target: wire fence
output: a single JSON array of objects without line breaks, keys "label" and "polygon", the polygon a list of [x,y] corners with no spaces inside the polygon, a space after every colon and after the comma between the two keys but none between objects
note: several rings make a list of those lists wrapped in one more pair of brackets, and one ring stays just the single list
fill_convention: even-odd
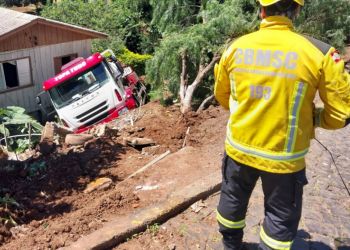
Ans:
[{"label": "wire fence", "polygon": [[[30,122],[16,123],[16,124],[9,122],[5,122],[7,123],[2,123],[0,126],[2,127],[4,134],[0,133],[0,146],[6,148],[6,150],[8,150],[9,144],[9,140],[16,138],[28,138],[29,142],[29,148],[30,150],[33,141],[33,137],[37,137],[41,136],[41,132],[40,134],[36,133],[34,133],[32,123]],[[28,133],[23,133],[19,134],[9,135],[6,133],[6,126],[9,125],[14,126],[12,125],[17,125],[20,124],[24,124],[28,129]]]}]

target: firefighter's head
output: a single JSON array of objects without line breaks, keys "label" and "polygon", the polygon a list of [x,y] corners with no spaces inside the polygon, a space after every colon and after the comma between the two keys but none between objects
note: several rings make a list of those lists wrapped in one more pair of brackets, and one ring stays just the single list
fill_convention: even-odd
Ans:
[{"label": "firefighter's head", "polygon": [[304,0],[258,0],[260,4],[261,8],[260,14],[262,18],[264,18],[270,16],[285,16],[291,19],[292,19],[299,13],[301,8],[304,4]]}]

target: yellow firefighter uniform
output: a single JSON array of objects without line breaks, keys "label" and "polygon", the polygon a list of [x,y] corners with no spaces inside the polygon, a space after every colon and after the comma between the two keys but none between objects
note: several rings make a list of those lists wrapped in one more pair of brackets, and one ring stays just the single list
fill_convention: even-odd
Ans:
[{"label": "yellow firefighter uniform", "polygon": [[[219,64],[215,66],[215,97],[222,106],[230,109],[230,118],[227,125],[227,135],[225,146],[227,154],[236,161],[261,170],[273,173],[293,173],[305,168],[305,157],[314,134],[315,119],[319,126],[326,129],[336,129],[344,127],[349,122],[350,112],[350,75],[344,71],[344,63],[341,59],[336,49],[318,40],[293,32],[292,22],[288,18],[280,16],[271,16],[263,20],[259,31],[244,36],[236,40],[224,53]],[[324,104],[324,109],[320,112],[315,112],[313,102],[317,90]],[[317,117],[313,119],[315,113]]]}]

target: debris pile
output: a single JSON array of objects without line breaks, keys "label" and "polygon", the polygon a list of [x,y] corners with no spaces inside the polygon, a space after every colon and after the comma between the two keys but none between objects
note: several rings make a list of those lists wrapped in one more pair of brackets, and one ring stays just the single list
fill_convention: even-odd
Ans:
[{"label": "debris pile", "polygon": [[[202,129],[197,130],[196,121],[210,121],[219,112],[215,109],[185,117],[180,114],[178,107],[163,107],[158,103],[150,103],[142,107],[142,111],[130,112],[123,117],[106,124],[98,125],[83,134],[76,135],[55,123],[49,123],[44,126],[38,139],[38,145],[27,151],[27,158],[22,158],[22,154],[12,155],[10,161],[8,154],[1,149],[0,157],[3,161],[0,166],[0,198],[7,197],[8,211],[0,216],[8,219],[5,228],[4,221],[0,222],[0,244],[7,244],[9,249],[16,249],[9,246],[24,246],[20,249],[50,248],[63,238],[65,244],[76,240],[83,234],[90,232],[101,225],[101,220],[107,218],[109,214],[125,213],[130,210],[147,204],[147,200],[138,201],[138,195],[150,190],[157,192],[162,188],[156,183],[149,183],[143,180],[145,171],[171,152],[181,149],[185,141],[187,146],[194,145],[201,138],[206,138],[202,133],[209,134]],[[135,187],[123,186],[125,179],[137,182]],[[68,232],[55,229],[57,227],[71,228]],[[190,133],[185,140],[186,131],[191,127]],[[91,222],[97,224],[90,227]],[[13,219],[11,223],[9,215]],[[142,185],[136,189],[137,185]],[[97,222],[93,220],[99,218]]]}]

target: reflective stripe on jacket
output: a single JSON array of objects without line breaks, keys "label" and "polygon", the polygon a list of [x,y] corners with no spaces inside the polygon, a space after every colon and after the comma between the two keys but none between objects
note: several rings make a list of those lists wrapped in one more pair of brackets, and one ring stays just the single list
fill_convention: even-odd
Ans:
[{"label": "reflective stripe on jacket", "polygon": [[350,116],[350,75],[344,71],[344,63],[340,58],[336,49],[318,40],[297,34],[293,30],[292,23],[288,18],[280,16],[273,16],[263,20],[259,31],[244,36],[234,41],[232,45],[224,52],[219,64],[215,66],[215,97],[222,106],[230,109],[231,114],[227,127],[226,151],[229,156],[242,163],[266,171],[276,173],[290,173],[298,171],[305,167],[305,157],[314,134],[314,106],[313,102],[317,89],[324,104],[324,110],[318,113],[319,126],[326,129],[336,129],[344,127]]}]

